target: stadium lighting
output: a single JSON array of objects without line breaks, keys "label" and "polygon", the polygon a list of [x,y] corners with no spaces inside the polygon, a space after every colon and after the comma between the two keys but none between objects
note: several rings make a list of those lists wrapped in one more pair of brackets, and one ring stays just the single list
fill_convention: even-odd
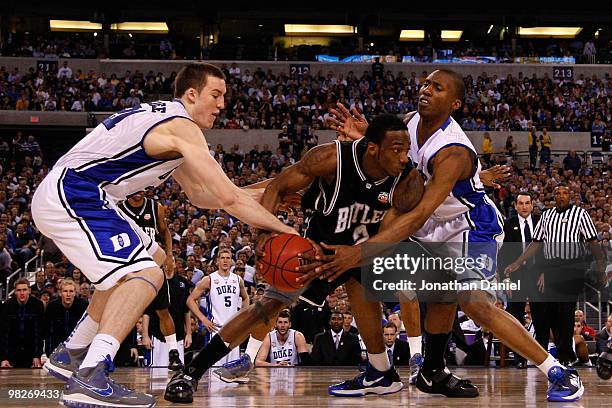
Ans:
[{"label": "stadium lighting", "polygon": [[111,30],[122,31],[127,31],[135,33],[156,34],[167,34],[169,31],[167,24],[164,22],[125,22],[119,23],[111,24]]},{"label": "stadium lighting", "polygon": [[81,32],[91,32],[103,29],[102,28],[102,24],[87,21],[71,20],[49,20],[50,26],[51,31]]},{"label": "stadium lighting", "polygon": [[573,38],[577,35],[582,31],[582,27],[519,27],[519,34],[521,37],[528,38]]},{"label": "stadium lighting", "polygon": [[338,25],[294,24],[285,24],[284,26],[286,35],[290,36],[309,35],[335,35],[333,36],[351,35],[358,32],[357,31],[356,27],[348,25]]},{"label": "stadium lighting", "polygon": [[461,38],[463,31],[461,30],[442,30],[441,33],[441,37],[442,41],[459,41]]},{"label": "stadium lighting", "polygon": [[421,41],[424,39],[425,35],[425,31],[423,30],[401,30],[401,31],[399,39],[401,41]]},{"label": "stadium lighting", "polygon": [[491,24],[487,32],[487,35],[491,33],[491,32],[494,27],[494,26],[495,25]]}]

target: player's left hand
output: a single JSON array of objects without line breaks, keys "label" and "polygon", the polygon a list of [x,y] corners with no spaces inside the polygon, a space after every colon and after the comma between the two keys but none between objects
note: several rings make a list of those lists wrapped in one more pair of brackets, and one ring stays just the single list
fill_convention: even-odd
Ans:
[{"label": "player's left hand", "polygon": [[32,363],[32,368],[41,368],[42,366],[39,358],[33,358]]},{"label": "player's left hand", "polygon": [[187,333],[185,334],[184,343],[184,348],[186,349],[190,347],[192,343],[192,335],[191,333]]},{"label": "player's left hand", "polygon": [[[330,282],[336,279],[344,272],[360,264],[361,250],[359,246],[329,245],[321,242],[321,246],[328,251],[333,251],[333,255],[326,255],[325,259],[317,257],[317,260],[322,261],[323,263],[301,277],[296,281],[309,281],[317,277],[322,280],[326,279]],[[298,267],[300,272],[302,267]]]},{"label": "player's left hand", "polygon": [[479,177],[481,181],[485,186],[490,187],[497,189],[501,188],[501,185],[496,182],[499,181],[504,181],[509,178],[512,174],[512,168],[509,166],[501,165],[497,165],[485,170],[484,170],[479,173]]},{"label": "player's left hand", "polygon": [[130,351],[130,355],[133,361],[136,363],[138,362],[138,356],[139,358],[138,351],[136,348],[131,348]]}]

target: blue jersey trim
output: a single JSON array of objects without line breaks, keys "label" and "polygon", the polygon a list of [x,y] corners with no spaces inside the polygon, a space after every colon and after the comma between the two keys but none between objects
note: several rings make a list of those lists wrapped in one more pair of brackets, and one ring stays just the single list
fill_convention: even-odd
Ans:
[{"label": "blue jersey trim", "polygon": [[441,125],[440,130],[445,131],[448,126],[450,125],[452,121],[450,115],[445,122]]},{"label": "blue jersey trim", "polygon": [[[149,258],[136,260],[136,258],[144,249],[139,236],[128,222],[115,210],[109,207],[105,192],[95,184],[80,176],[75,170],[65,169],[57,182],[58,194],[62,205],[70,217],[76,221],[85,234],[98,260],[124,265],[143,260],[152,260]],[[126,234],[130,241],[129,245],[116,250],[111,239],[122,234]]]}]

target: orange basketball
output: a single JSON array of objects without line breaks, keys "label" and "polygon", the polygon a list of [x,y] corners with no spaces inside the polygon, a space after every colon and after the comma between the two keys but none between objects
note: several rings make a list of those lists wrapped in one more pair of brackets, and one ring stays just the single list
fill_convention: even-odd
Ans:
[{"label": "orange basketball", "polygon": [[258,262],[261,275],[268,283],[278,289],[286,291],[293,291],[300,288],[299,284],[294,280],[303,274],[294,270],[296,267],[300,266],[300,262],[305,262],[298,257],[298,253],[314,255],[315,250],[308,240],[297,235],[291,234],[282,234],[269,239],[264,245],[264,256],[260,258]]}]

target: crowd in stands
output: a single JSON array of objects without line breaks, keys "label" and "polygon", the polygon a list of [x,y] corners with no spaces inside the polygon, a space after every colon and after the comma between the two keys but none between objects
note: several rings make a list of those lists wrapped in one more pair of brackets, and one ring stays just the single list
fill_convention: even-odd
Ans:
[{"label": "crowd in stands", "polygon": [[[253,73],[234,63],[222,66],[228,78],[225,110],[216,122],[216,127],[234,129],[286,129],[291,140],[301,145],[316,143],[314,137],[317,129],[326,128],[327,109],[339,101],[350,107],[357,107],[369,119],[380,113],[402,114],[416,109],[418,89],[427,72],[416,72],[393,74],[388,70],[376,77],[369,70],[350,72],[345,76],[330,71],[297,76],[284,73],[274,74],[258,67]],[[546,128],[550,131],[590,131],[598,133],[609,131],[612,121],[612,78],[607,74],[603,77],[579,75],[574,81],[554,80],[546,75],[542,77],[518,75],[502,78],[484,73],[476,77],[468,76],[464,78],[467,91],[464,107],[458,114],[458,119],[465,130],[527,130],[532,125],[539,129]],[[23,73],[16,68],[0,67],[0,110],[67,111],[117,111],[171,94],[175,73],[167,76],[161,73],[132,71],[109,74],[82,70],[65,61],[58,69],[50,72],[36,71],[33,67]]]},{"label": "crowd in stands", "polygon": [[[37,306],[29,320],[38,322],[34,332],[19,332],[25,336],[37,335],[41,343],[32,345],[38,353],[42,348],[42,340],[57,341],[71,330],[51,330],[36,319],[56,301],[55,308],[79,304],[80,309],[91,297],[93,288],[82,273],[72,265],[50,241],[38,233],[30,215],[31,198],[37,186],[50,168],[35,137],[16,133],[15,137],[0,142],[0,282],[29,259],[44,250],[44,267],[36,273],[35,282],[24,290]],[[228,109],[219,124],[225,123],[233,113],[264,112],[260,123],[293,132],[323,125],[327,107],[335,97],[349,105],[356,104],[369,117],[383,111],[401,113],[415,109],[415,94],[420,78],[415,74],[394,79],[388,72],[383,81],[373,81],[367,71],[360,79],[352,75],[342,79],[332,74],[300,79],[256,71],[252,74],[233,65],[228,70]],[[174,271],[186,281],[193,283],[215,270],[214,259],[220,248],[229,248],[234,255],[236,272],[243,275],[251,297],[261,296],[261,281],[255,268],[256,230],[219,210],[203,210],[193,206],[175,181],[170,179],[159,187],[146,193],[166,207],[176,263]],[[522,116],[539,124],[549,125],[548,119],[585,116],[610,123],[610,79],[581,78],[571,84],[558,84],[546,78],[496,78],[482,75],[475,80],[468,77],[468,113],[486,118],[488,123],[507,117],[520,125]],[[553,188],[560,183],[567,183],[572,190],[574,202],[588,210],[598,230],[598,239],[611,260],[610,229],[612,222],[612,185],[609,179],[612,163],[592,167],[569,161],[560,166],[544,160],[532,169],[515,164],[512,178],[491,195],[506,217],[513,215],[513,202],[519,191],[531,191],[538,212],[554,206]],[[84,95],[93,103],[92,94],[102,93],[107,97],[133,93],[146,99],[149,86],[171,93],[171,78],[126,73],[123,78],[100,76],[90,77],[76,69],[70,74],[68,63],[61,72],[50,74],[1,70],[0,78],[2,90],[21,91],[19,98],[34,96],[41,98],[54,87],[65,86],[74,91],[66,91],[62,97]],[[211,153],[234,183],[243,186],[272,177],[299,158],[303,151],[317,144],[315,138],[303,144],[286,143],[283,137],[278,146],[257,146],[246,152],[239,145],[211,147]],[[318,310],[299,303],[293,310],[294,327],[302,331],[310,344],[317,334],[332,323],[333,311],[339,310],[344,318],[350,315],[350,304],[343,289],[328,297],[327,308]],[[279,217],[302,233],[307,215],[295,202],[288,202],[279,210]],[[13,312],[23,299],[14,296],[2,309],[0,333],[6,348],[8,328],[18,330]],[[394,305],[381,305],[381,318],[393,321],[397,318],[400,334],[402,325],[400,315],[390,316]],[[346,331],[351,331],[351,318],[342,321]],[[202,328],[194,321],[194,333],[202,335]],[[2,290],[16,289],[15,296],[21,296],[18,284]],[[531,102],[538,106],[538,110],[531,109]]]}]

